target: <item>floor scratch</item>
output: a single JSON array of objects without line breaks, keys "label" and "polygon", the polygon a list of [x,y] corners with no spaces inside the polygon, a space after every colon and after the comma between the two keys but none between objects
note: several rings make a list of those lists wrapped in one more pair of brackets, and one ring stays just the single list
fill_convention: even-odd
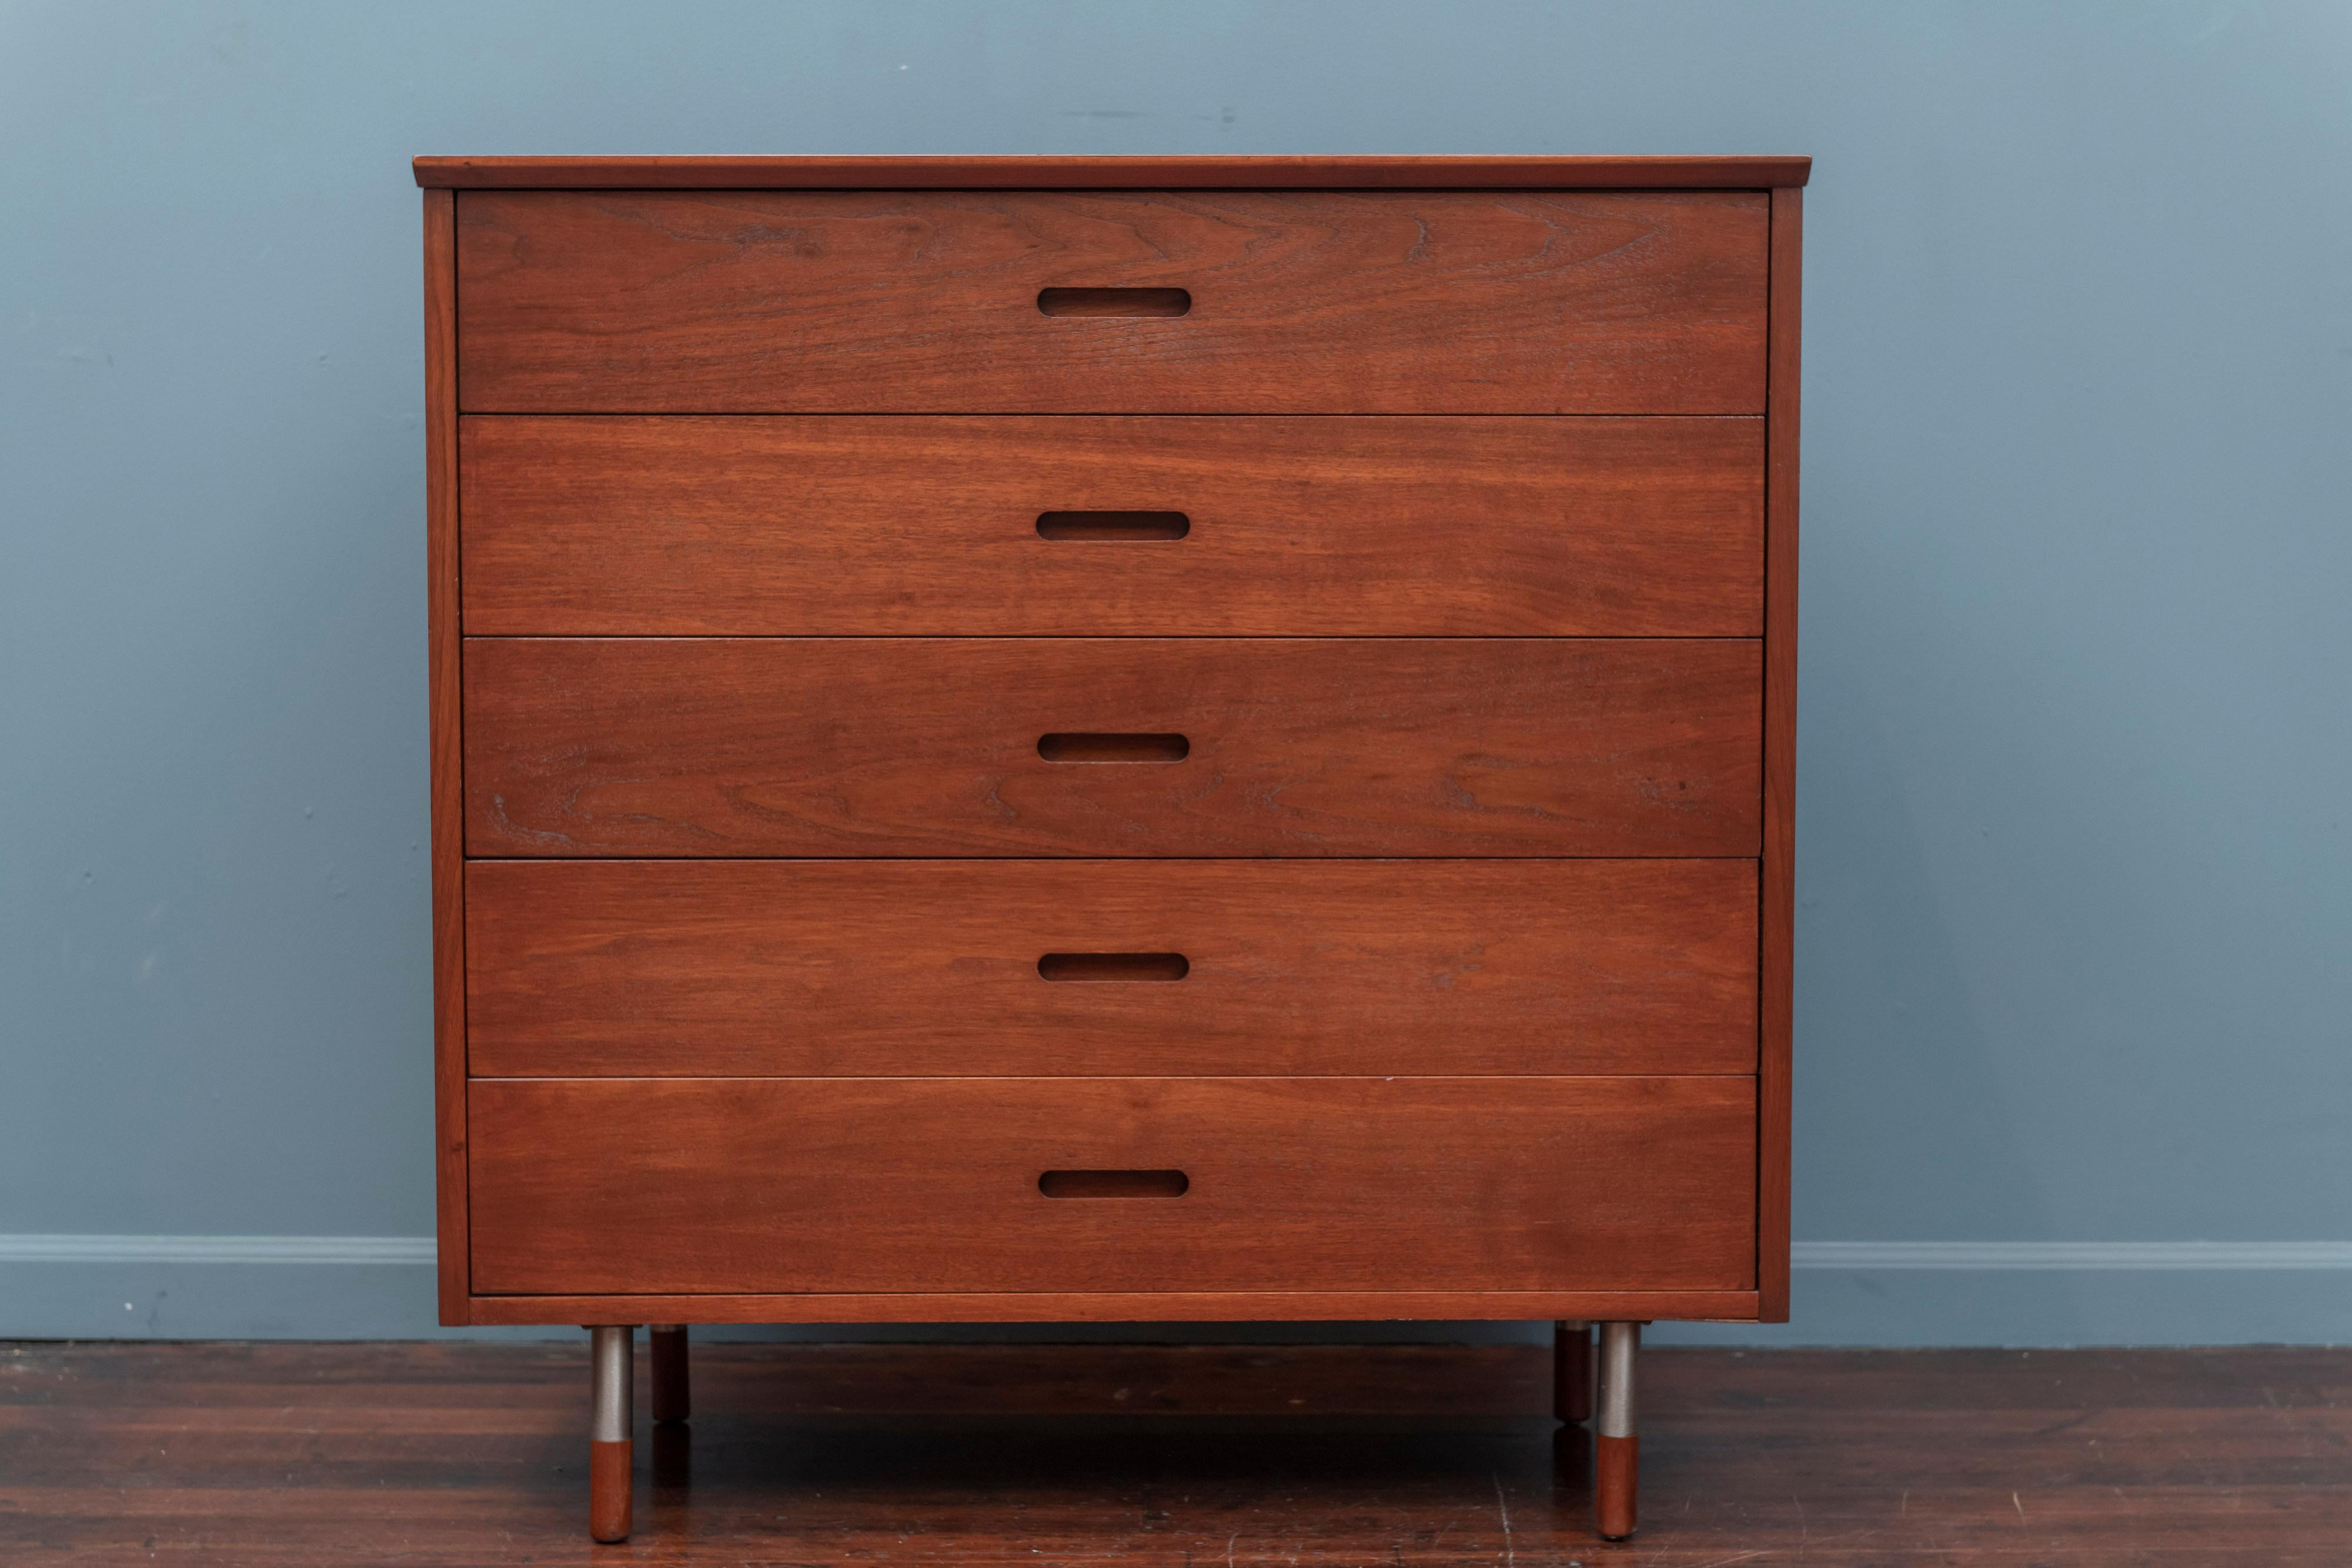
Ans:
[{"label": "floor scratch", "polygon": [[1515,1564],[1516,1559],[1512,1527],[1503,1488],[1498,1472],[1494,1472],[1493,1479],[1504,1535],[1506,1551],[1505,1561],[1507,1564]]}]

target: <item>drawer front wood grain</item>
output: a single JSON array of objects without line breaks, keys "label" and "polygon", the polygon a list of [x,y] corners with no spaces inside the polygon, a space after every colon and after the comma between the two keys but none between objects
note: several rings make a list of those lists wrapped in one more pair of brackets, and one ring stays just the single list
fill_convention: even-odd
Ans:
[{"label": "drawer front wood grain", "polygon": [[1757,882],[1753,861],[974,861],[472,862],[467,870],[468,1037],[472,1071],[488,1077],[1749,1073],[1756,1061]]},{"label": "drawer front wood grain", "polygon": [[462,406],[470,413],[1759,413],[1764,404],[1769,202],[1763,193],[1357,192],[465,192],[457,199]]},{"label": "drawer front wood grain", "polygon": [[1755,856],[1759,838],[1760,649],[1747,640],[861,639],[468,639],[466,655],[465,776],[468,852],[479,856]]},{"label": "drawer front wood grain", "polygon": [[1756,635],[1761,632],[1763,434],[1757,419],[1020,417],[572,418],[471,416],[463,423],[465,622],[474,634],[1382,635]]},{"label": "drawer front wood grain", "polygon": [[1741,1290],[1754,1280],[1755,1098],[1751,1078],[1521,1078],[1517,1079],[477,1080],[469,1086],[473,1280],[481,1293],[1152,1291],[1665,1290]]}]

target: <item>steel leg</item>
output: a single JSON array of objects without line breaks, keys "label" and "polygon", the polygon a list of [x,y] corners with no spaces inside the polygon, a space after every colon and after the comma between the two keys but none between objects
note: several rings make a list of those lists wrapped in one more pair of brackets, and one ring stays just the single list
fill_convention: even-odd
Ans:
[{"label": "steel leg", "polygon": [[1635,1375],[1641,1328],[1639,1322],[1603,1322],[1601,1326],[1601,1343],[1596,1452],[1595,1510],[1599,1534],[1616,1541],[1631,1536],[1636,1529],[1637,1500],[1638,1437]]},{"label": "steel leg", "polygon": [[590,1514],[592,1537],[602,1543],[626,1540],[632,1527],[633,1325],[596,1325],[591,1328],[593,1399],[590,1466]]}]

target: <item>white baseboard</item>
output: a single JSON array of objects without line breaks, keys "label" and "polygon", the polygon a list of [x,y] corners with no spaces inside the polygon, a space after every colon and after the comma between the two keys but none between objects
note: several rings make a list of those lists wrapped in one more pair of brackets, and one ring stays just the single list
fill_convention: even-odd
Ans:
[{"label": "white baseboard", "polygon": [[0,1262],[280,1264],[372,1264],[431,1265],[436,1261],[436,1242],[433,1237],[236,1236],[88,1234],[0,1234]]},{"label": "white baseboard", "polygon": [[[1990,1241],[1799,1241],[1792,1245],[1792,1267],[1802,1270],[2352,1270],[2352,1241],[2215,1241],[2097,1242]],[[0,1233],[0,1262],[432,1265],[436,1254],[432,1237],[84,1235]]]},{"label": "white baseboard", "polygon": [[[1799,1241],[1793,1249],[1791,1322],[1785,1325],[1657,1323],[1656,1343],[1824,1346],[2352,1343],[2352,1242]],[[430,1237],[0,1234],[0,1339],[244,1339],[577,1338],[577,1329],[440,1329]],[[1538,1324],[1162,1325],[1147,1332],[1180,1342],[1240,1335],[1311,1343],[1318,1336],[1538,1340]],[[1030,1337],[1114,1339],[1137,1332],[1127,1325],[809,1326],[714,1331],[714,1335],[808,1339]]]},{"label": "white baseboard", "polygon": [[2352,1242],[2325,1241],[2216,1242],[2212,1241],[2096,1242],[1982,1241],[1801,1241],[1791,1244],[1791,1268],[1809,1270],[2352,1270]]}]

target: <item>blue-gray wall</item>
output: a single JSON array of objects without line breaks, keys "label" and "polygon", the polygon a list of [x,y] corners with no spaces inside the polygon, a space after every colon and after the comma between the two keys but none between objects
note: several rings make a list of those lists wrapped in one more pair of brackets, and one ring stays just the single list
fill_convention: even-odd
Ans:
[{"label": "blue-gray wall", "polygon": [[1809,204],[1796,1161],[1797,1322],[1784,1337],[1835,1342],[2352,1339],[2352,8],[2339,3],[1886,4],[1012,4],[121,5],[14,0],[0,12],[0,1334],[422,1333],[430,1325],[427,874],[418,204],[405,162],[416,152],[1803,152],[1819,160]]}]

